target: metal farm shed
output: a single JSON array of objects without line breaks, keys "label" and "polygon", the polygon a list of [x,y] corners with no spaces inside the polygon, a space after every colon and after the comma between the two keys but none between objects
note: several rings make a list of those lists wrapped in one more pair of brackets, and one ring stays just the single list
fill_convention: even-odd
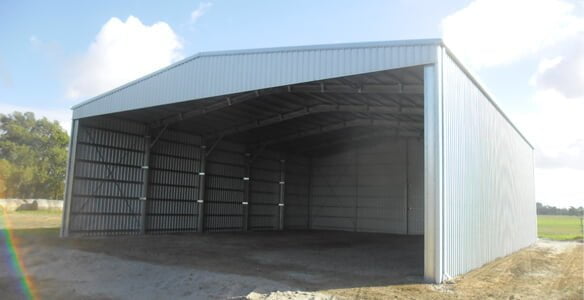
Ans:
[{"label": "metal farm shed", "polygon": [[423,235],[424,278],[438,283],[529,245],[536,240],[533,148],[495,103],[492,98],[461,64],[441,40],[400,41],[310,46],[201,53],[74,106],[62,235],[129,235],[180,232],[311,230],[328,230]]}]

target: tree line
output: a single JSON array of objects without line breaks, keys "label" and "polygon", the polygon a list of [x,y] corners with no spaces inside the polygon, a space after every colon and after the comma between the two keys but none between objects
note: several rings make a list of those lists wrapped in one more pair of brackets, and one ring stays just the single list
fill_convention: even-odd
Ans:
[{"label": "tree line", "polygon": [[50,121],[46,118],[36,119],[33,112],[15,112],[11,114],[0,114],[0,198],[31,198],[62,199],[66,172],[67,150],[69,139],[67,132],[61,127],[57,121]]},{"label": "tree line", "polygon": [[584,207],[581,206],[577,208],[572,206],[569,208],[560,208],[553,206],[548,205],[544,205],[541,203],[537,202],[536,206],[537,208],[537,214],[540,215],[559,215],[580,216],[584,216]]}]

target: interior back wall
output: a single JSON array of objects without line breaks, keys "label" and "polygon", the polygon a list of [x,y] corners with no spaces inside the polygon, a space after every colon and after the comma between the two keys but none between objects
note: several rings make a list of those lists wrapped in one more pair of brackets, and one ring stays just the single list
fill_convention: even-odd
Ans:
[{"label": "interior back wall", "polygon": [[423,180],[423,141],[418,139],[408,139],[403,138],[389,140],[370,146],[349,148],[343,152],[312,158],[312,178],[310,206],[310,218],[311,228],[363,232],[377,232],[401,234],[423,234],[423,208],[424,204],[423,193],[424,189]]}]

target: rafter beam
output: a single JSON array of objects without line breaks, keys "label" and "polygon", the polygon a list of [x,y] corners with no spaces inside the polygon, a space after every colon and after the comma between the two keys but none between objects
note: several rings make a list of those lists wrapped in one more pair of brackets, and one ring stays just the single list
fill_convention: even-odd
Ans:
[{"label": "rafter beam", "polygon": [[260,119],[241,125],[235,126],[212,134],[206,137],[209,138],[213,138],[223,136],[227,136],[266,126],[301,117],[317,113],[334,112],[370,112],[390,114],[398,114],[423,115],[423,108],[401,107],[381,106],[359,105],[347,105],[319,104],[321,105],[309,106],[290,112],[271,116],[264,119]]},{"label": "rafter beam", "polygon": [[171,125],[182,121],[188,119],[206,114],[215,111],[256,98],[260,96],[260,90],[255,91],[231,97],[227,97],[223,100],[219,100],[209,105],[193,110],[185,112],[180,113],[157,121],[150,124],[150,127],[155,128]]},{"label": "rafter beam", "polygon": [[351,86],[352,85],[330,84],[321,83],[319,84],[304,84],[292,85],[288,87],[288,92],[309,93],[347,93],[352,94],[354,93],[361,94],[423,94],[423,85],[419,84],[366,84]]},{"label": "rafter beam", "polygon": [[310,145],[309,147],[301,148],[297,150],[293,152],[302,154],[322,149],[338,147],[341,145],[351,143],[372,139],[381,138],[408,137],[423,137],[423,130],[412,130],[392,129],[387,130],[379,131],[356,135],[351,135],[345,138],[340,139],[336,140],[329,140],[315,144]]},{"label": "rafter beam", "polygon": [[165,125],[158,133],[155,138],[148,146],[149,148],[153,148],[161,137],[165,132],[168,127],[168,125]]},{"label": "rafter beam", "polygon": [[347,128],[366,126],[401,128],[423,128],[423,122],[400,121],[369,119],[354,119],[352,120],[323,126],[299,132],[285,136],[263,141],[260,144],[265,146],[288,141],[315,135],[339,130]]}]

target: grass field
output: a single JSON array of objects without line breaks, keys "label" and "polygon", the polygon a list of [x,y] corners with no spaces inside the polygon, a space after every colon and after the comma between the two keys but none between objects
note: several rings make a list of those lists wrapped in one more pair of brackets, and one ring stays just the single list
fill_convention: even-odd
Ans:
[{"label": "grass field", "polygon": [[[580,219],[574,216],[566,216],[538,215],[538,234],[540,238],[555,240],[582,240],[583,237]],[[8,224],[14,229],[39,228],[53,228],[61,226],[61,211],[22,211],[20,212],[11,212],[4,215],[0,214],[1,219],[3,216],[5,222],[0,222],[0,229]]]},{"label": "grass field", "polygon": [[59,228],[61,224],[62,211],[52,211],[41,210],[37,211],[20,211],[4,212],[0,211],[0,231],[5,227],[9,227],[11,229],[24,229],[47,228]]},{"label": "grass field", "polygon": [[556,240],[582,240],[583,238],[581,223],[580,218],[575,216],[565,216],[543,215],[538,215],[538,234],[540,238]]}]

